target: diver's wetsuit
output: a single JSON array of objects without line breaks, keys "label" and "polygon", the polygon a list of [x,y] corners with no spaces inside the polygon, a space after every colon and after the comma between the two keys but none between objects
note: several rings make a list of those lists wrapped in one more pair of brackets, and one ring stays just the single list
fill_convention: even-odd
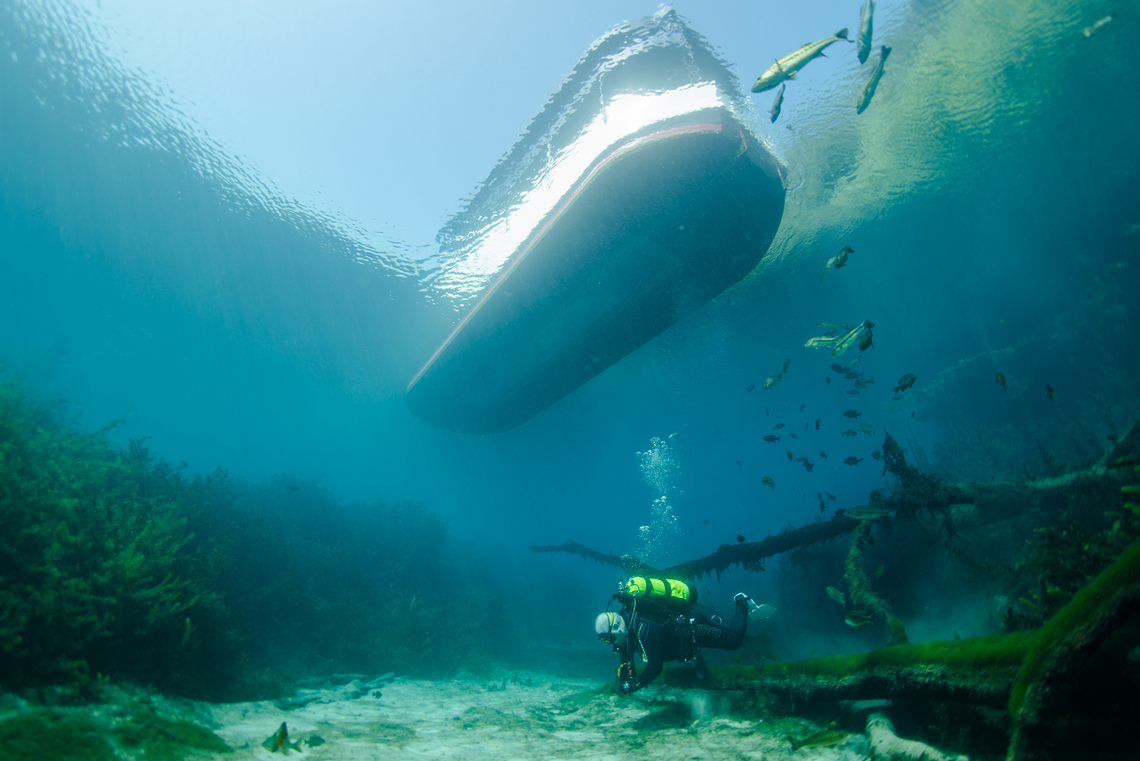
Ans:
[{"label": "diver's wetsuit", "polygon": [[[630,624],[627,639],[615,648],[621,658],[618,689],[627,694],[637,691],[652,682],[661,673],[664,663],[672,661],[687,661],[700,656],[694,650],[694,639],[697,648],[704,647],[726,650],[734,650],[740,647],[746,634],[748,619],[748,605],[745,599],[736,604],[732,620],[726,624],[713,622],[708,616],[696,611],[685,611],[679,614],[646,612],[649,606],[641,605],[634,613],[627,609],[623,610],[623,615]],[[633,667],[635,655],[641,655],[646,663],[639,675]],[[695,619],[690,628],[689,619]]]}]

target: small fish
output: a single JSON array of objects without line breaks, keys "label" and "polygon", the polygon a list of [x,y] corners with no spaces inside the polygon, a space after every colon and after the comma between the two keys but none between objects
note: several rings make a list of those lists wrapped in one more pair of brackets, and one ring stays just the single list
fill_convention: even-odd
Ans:
[{"label": "small fish", "polygon": [[898,385],[893,388],[893,392],[896,394],[900,394],[911,387],[915,382],[917,378],[913,373],[908,373],[900,378]]},{"label": "small fish", "polygon": [[1003,391],[1007,391],[1006,377],[1005,377],[1003,372],[999,371],[996,374],[996,382],[1003,387]]},{"label": "small fish", "polygon": [[766,417],[770,417],[770,413],[768,409],[769,408],[765,408]]},{"label": "small fish", "polygon": [[858,379],[854,384],[856,388],[862,389],[866,387],[866,386],[875,382],[873,377],[865,379]]},{"label": "small fish", "polygon": [[801,404],[801,414],[804,410],[805,404]]},{"label": "small fish", "polygon": [[844,374],[852,370],[843,366],[837,363],[832,362],[829,366],[831,370],[837,373]]},{"label": "small fish", "polygon": [[752,392],[755,388],[755,384],[752,384],[745,388],[746,392]]},{"label": "small fish", "polygon": [[261,746],[271,753],[281,752],[286,755],[290,749],[301,752],[301,741],[294,743],[289,742],[287,729],[285,721],[280,726],[278,730],[263,742]]},{"label": "small fish", "polygon": [[872,520],[883,517],[889,516],[890,510],[882,507],[870,505],[860,505],[848,510],[846,516],[862,520]]},{"label": "small fish", "polygon": [[821,418],[817,418],[814,422],[815,424],[815,428],[816,430],[820,430],[821,420]]},{"label": "small fish", "polygon": [[769,376],[765,381],[763,385],[763,389],[767,390],[773,388],[777,381],[782,378],[782,374],[773,376]]},{"label": "small fish", "polygon": [[862,433],[873,435],[875,432],[875,428],[865,423],[859,425],[858,428]]},{"label": "small fish", "polygon": [[840,590],[831,586],[827,586],[825,590],[829,598],[841,605],[845,605],[845,594]]},{"label": "small fish", "polygon": [[768,476],[764,476],[761,480],[762,484],[774,490],[774,480]]},{"label": "small fish", "polygon": [[813,43],[806,44],[792,53],[782,58],[776,60],[774,64],[762,73],[751,88],[752,93],[757,93],[772,89],[789,79],[796,79],[796,73],[808,63],[816,58],[824,55],[823,51],[832,44],[841,40],[850,42],[847,36],[849,30],[844,28],[833,35]]},{"label": "small fish", "polygon": [[803,430],[807,431],[809,428],[810,423],[805,423],[804,428]]},{"label": "small fish", "polygon": [[848,611],[844,619],[846,624],[853,627],[859,627],[867,624],[872,621],[872,617],[864,611],[856,610]]},{"label": "small fish", "polygon": [[853,456],[845,458],[844,463],[853,466],[863,462],[862,458],[857,458]]},{"label": "small fish", "polygon": [[786,359],[782,367],[782,373],[787,373],[789,367],[791,363],[791,359]]},{"label": "small fish", "polygon": [[794,459],[794,455],[789,449],[786,453],[788,457],[789,461],[795,460]]},{"label": "small fish", "polygon": [[849,429],[841,433],[842,436],[857,436],[858,432],[854,430]]},{"label": "small fish", "polygon": [[786,84],[781,84],[780,89],[774,101],[770,112],[771,116],[771,122],[774,123],[778,118],[781,111],[785,93]]},{"label": "small fish", "polygon": [[805,347],[816,348],[823,346],[833,345],[838,338],[831,336],[810,337],[805,344]]},{"label": "small fish", "polygon": [[822,496],[817,493],[817,497],[819,498],[819,504],[821,513],[826,511],[826,504]]},{"label": "small fish", "polygon": [[861,352],[873,347],[873,335],[871,331],[867,331],[859,341],[859,346]]},{"label": "small fish", "polygon": [[820,457],[824,459],[825,459],[828,457],[824,451],[822,450],[820,450]]},{"label": "small fish", "polygon": [[846,417],[850,419],[854,419],[859,417],[862,415],[856,410],[851,409],[846,411],[842,414]]},{"label": "small fish", "polygon": [[837,497],[836,497],[825,491],[824,493],[830,502],[831,501],[837,501]]},{"label": "small fish", "polygon": [[318,735],[314,734],[309,737],[307,741],[310,747],[317,747],[324,744],[326,741]]},{"label": "small fish", "polygon": [[844,375],[844,379],[857,379],[861,378],[863,374],[857,371],[851,370]]},{"label": "small fish", "polygon": [[1083,29],[1082,33],[1085,38],[1090,38],[1102,28],[1118,16],[1114,10],[1110,15],[1100,19],[1093,24]]},{"label": "small fish", "polygon": [[1051,386],[1047,384],[1046,387],[1047,398],[1054,401],[1055,397],[1054,395],[1055,391]]},{"label": "small fish", "polygon": [[805,462],[807,458],[806,457],[801,455],[801,456],[794,458],[796,461],[801,462]]},{"label": "small fish", "polygon": [[779,430],[786,426],[782,423],[777,423],[773,428],[773,430]]},{"label": "small fish", "polygon": [[830,383],[831,381],[829,376],[825,376],[825,384],[830,385]]},{"label": "small fish", "polygon": [[860,64],[864,64],[869,57],[872,45],[873,27],[874,0],[865,0],[864,4],[861,11],[859,24],[857,32],[857,41],[858,59]]},{"label": "small fish", "polygon": [[737,460],[735,461],[737,465],[742,467],[742,465],[741,461]]},{"label": "small fish", "polygon": [[764,442],[772,443],[780,441],[780,438],[770,434],[763,437]]},{"label": "small fish", "polygon": [[872,453],[872,458],[878,461],[883,461],[883,456],[880,450],[874,450]]},{"label": "small fish", "polygon": [[[809,461],[805,459],[803,463],[805,469],[809,472],[813,472],[814,464]],[[794,486],[793,489],[794,491]]]},{"label": "small fish", "polygon": [[861,323],[854,327],[845,335],[836,341],[833,349],[831,353],[832,358],[838,358],[844,354],[850,347],[858,342],[866,332],[869,332],[875,324],[866,319]]},{"label": "small fish", "polygon": [[860,102],[857,107],[857,114],[863,113],[869,105],[874,95],[880,80],[883,75],[885,68],[885,62],[889,56],[892,49],[884,45],[881,48],[880,59],[875,69],[870,78],[865,85],[861,97]]},{"label": "small fish", "polygon": [[710,525],[710,521],[708,520],[703,520],[702,523],[704,525]]},{"label": "small fish", "polygon": [[825,277],[828,272],[834,269],[838,269],[846,266],[848,259],[848,255],[855,252],[850,246],[845,246],[836,256],[829,259],[825,265],[825,269],[821,275],[821,281]]},{"label": "small fish", "polygon": [[681,437],[681,433],[673,433],[668,436],[668,439],[674,440],[679,438]]},{"label": "small fish", "polygon": [[796,439],[800,438],[798,436],[798,435],[793,432],[790,432],[788,435],[793,438]]},{"label": "small fish", "polygon": [[857,390],[855,389],[851,389],[846,391],[846,394],[851,395],[858,395],[861,393]]},{"label": "small fish", "polygon": [[739,534],[736,536],[736,540],[738,543],[742,543],[746,542],[746,538],[743,535]]}]

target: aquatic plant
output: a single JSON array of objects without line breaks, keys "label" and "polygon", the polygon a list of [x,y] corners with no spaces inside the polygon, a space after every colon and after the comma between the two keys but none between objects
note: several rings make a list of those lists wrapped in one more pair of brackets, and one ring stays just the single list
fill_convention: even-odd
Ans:
[{"label": "aquatic plant", "polygon": [[193,657],[195,616],[217,600],[201,585],[204,570],[187,547],[190,541],[179,476],[171,468],[154,463],[142,442],[132,442],[129,452],[113,451],[104,436],[119,420],[92,434],[81,434],[65,423],[57,407],[30,402],[15,385],[0,382],[0,520],[6,528],[0,538],[0,602],[5,612],[0,622],[0,673],[9,688],[62,680],[81,690],[95,684],[97,673],[128,673],[147,679],[186,665]]}]

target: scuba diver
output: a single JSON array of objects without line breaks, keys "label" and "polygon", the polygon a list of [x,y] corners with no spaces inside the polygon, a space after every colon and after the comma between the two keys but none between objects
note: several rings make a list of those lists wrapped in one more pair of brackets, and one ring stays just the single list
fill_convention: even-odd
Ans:
[{"label": "scuba diver", "polygon": [[[610,643],[621,660],[618,670],[617,690],[623,694],[631,694],[651,683],[660,673],[665,662],[680,661],[696,665],[698,680],[707,677],[701,647],[735,651],[743,644],[749,618],[758,619],[766,618],[776,611],[771,605],[757,605],[743,592],[734,597],[735,608],[731,621],[726,624],[717,616],[710,617],[696,610],[685,610],[696,603],[697,589],[680,580],[635,577],[624,585],[620,584],[612,599],[623,604],[619,612],[604,612],[596,618],[595,627],[599,640]],[[640,654],[646,665],[639,675],[634,665],[634,656]]]}]

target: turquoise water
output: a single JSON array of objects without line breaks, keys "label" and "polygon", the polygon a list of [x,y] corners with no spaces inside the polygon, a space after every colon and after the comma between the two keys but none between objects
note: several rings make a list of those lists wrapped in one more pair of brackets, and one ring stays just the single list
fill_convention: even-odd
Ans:
[{"label": "turquoise water", "polygon": [[[653,551],[662,565],[704,555],[739,535],[757,539],[820,516],[816,491],[838,496],[828,510],[865,503],[868,490],[891,488],[871,456],[880,436],[842,436],[849,408],[877,430],[887,429],[929,469],[955,481],[1047,475],[1052,460],[1078,467],[1100,456],[1139,408],[1136,294],[1140,281],[1140,132],[1136,131],[1137,7],[1097,2],[993,3],[979,1],[902,3],[880,9],[875,36],[893,49],[872,107],[857,117],[854,108],[873,62],[860,68],[851,49],[835,51],[791,83],[779,121],[767,120],[773,92],[748,97],[756,127],[789,172],[784,224],[768,256],[740,284],[515,431],[477,438],[437,430],[411,416],[402,402],[405,386],[490,275],[448,281],[447,267],[461,259],[462,201],[426,213],[447,221],[436,246],[434,226],[405,241],[325,206],[299,201],[210,135],[160,82],[118,61],[81,10],[68,4],[0,4],[0,241],[0,358],[36,393],[73,399],[88,428],[125,415],[116,439],[149,435],[157,453],[205,472],[224,465],[253,480],[284,472],[321,479],[347,498],[416,499],[446,518],[458,537],[521,554],[527,545],[575,540],[608,553]],[[823,319],[852,325],[866,317],[875,323],[875,348],[842,357],[875,382],[859,390],[830,370],[828,352],[803,346]],[[801,44],[798,37],[749,61],[729,61],[746,89],[764,62]],[[845,245],[854,249],[847,267],[820,279],[824,264]],[[1087,39],[1080,30],[1116,9],[1120,16]],[[918,381],[897,401],[890,389],[908,372]],[[591,568],[580,572],[583,588],[614,575]],[[774,389],[747,392],[791,362]],[[669,538],[664,544],[641,529],[657,520]],[[815,462],[811,473],[784,455],[788,449]],[[650,451],[668,472],[642,473]],[[544,106],[528,102],[516,130]],[[844,18],[825,24],[855,26],[856,2]],[[443,113],[453,131],[461,133],[463,116]],[[781,422],[780,443],[762,441]],[[462,138],[445,147],[462,157]]]}]

